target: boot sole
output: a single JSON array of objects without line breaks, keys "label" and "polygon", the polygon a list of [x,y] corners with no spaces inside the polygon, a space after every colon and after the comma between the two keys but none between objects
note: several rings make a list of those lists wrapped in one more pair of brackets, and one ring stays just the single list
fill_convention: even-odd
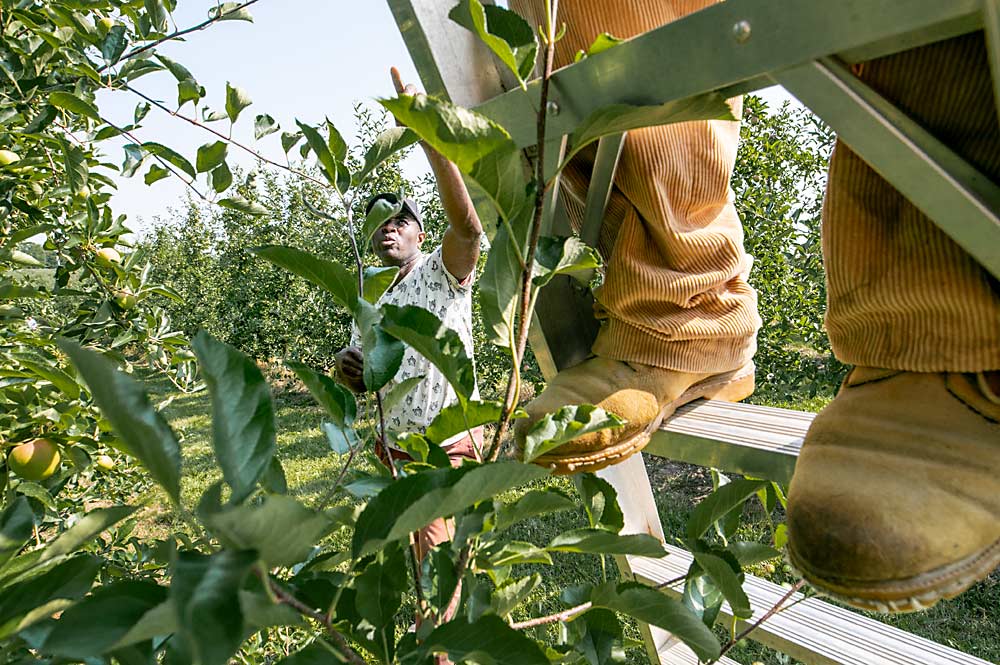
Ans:
[{"label": "boot sole", "polygon": [[809,566],[797,556],[791,542],[787,549],[787,558],[792,569],[820,593],[851,606],[864,610],[883,613],[903,613],[920,611],[930,608],[939,601],[954,598],[985,578],[1000,565],[1000,539],[984,550],[957,562],[910,578],[880,582],[865,580],[828,579],[809,570]]},{"label": "boot sole", "polygon": [[755,386],[755,368],[752,362],[739,369],[713,376],[692,385],[673,400],[665,404],[657,415],[646,427],[630,437],[601,450],[587,451],[561,456],[557,450],[535,459],[533,463],[548,467],[556,475],[563,475],[595,471],[620,462],[643,449],[665,420],[671,416],[680,407],[698,399],[713,399],[722,401],[737,402],[751,395]]}]

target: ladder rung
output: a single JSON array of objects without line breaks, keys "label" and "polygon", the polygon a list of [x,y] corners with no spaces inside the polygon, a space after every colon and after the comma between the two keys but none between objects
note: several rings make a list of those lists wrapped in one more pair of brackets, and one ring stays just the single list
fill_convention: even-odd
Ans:
[{"label": "ladder rung", "polygon": [[789,481],[805,434],[815,414],[740,403],[699,400],[679,409],[655,436],[643,452],[680,461],[783,482]]},{"label": "ladder rung", "polygon": [[[841,665],[990,665],[988,662],[874,620],[857,613],[810,597],[791,606],[767,620],[751,635],[752,639],[804,662]],[[668,545],[669,556],[659,559],[628,557],[628,562],[636,578],[651,584],[659,584],[686,574],[693,558],[687,551]],[[787,593],[788,589],[748,574],[744,588],[750,600],[754,614],[749,623],[756,621]],[[679,598],[683,581],[673,587],[665,587],[664,592]],[[721,615],[727,619],[732,617],[728,604],[724,604]]]},{"label": "ladder rung", "polygon": [[[676,642],[672,644],[661,648],[657,652],[660,659],[661,665],[699,665],[700,662],[696,654],[689,648],[681,642]],[[716,662],[721,665],[740,665],[740,664],[726,657],[722,657]]]}]

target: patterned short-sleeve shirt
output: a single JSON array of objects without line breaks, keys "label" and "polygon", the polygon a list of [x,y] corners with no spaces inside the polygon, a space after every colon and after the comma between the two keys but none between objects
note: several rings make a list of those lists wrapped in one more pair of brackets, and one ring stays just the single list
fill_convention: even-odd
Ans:
[{"label": "patterned short-sleeve shirt", "polygon": [[[472,327],[472,274],[463,282],[459,282],[445,267],[440,246],[433,251],[422,256],[416,266],[378,300],[377,305],[390,304],[401,306],[414,305],[425,309],[436,315],[445,326],[457,332],[469,357],[473,358]],[[442,373],[419,353],[407,345],[405,349],[402,364],[395,376],[385,387],[386,392],[409,378],[423,376],[424,380],[419,383],[385,415],[387,429],[392,433],[423,432],[443,408],[457,402],[456,393]],[[351,345],[360,346],[360,334],[355,324],[352,330]],[[462,433],[443,443],[443,447],[450,445],[464,437]],[[478,386],[473,396],[478,399]]]}]

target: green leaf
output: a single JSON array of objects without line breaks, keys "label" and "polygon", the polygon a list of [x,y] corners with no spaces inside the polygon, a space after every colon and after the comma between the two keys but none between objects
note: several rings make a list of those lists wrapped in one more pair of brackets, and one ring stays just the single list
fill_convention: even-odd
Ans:
[{"label": "green leaf", "polygon": [[[441,410],[425,431],[425,436],[434,443],[440,444],[461,432],[498,420],[503,408],[502,402],[496,401],[480,401],[476,400],[462,403],[456,403],[448,406]],[[516,409],[512,418],[521,418],[527,415],[522,409]]]},{"label": "green leaf", "polygon": [[463,403],[473,395],[476,387],[476,379],[473,365],[467,354],[465,346],[457,332],[446,327],[437,316],[425,309],[415,306],[398,307],[387,303],[382,308],[382,327],[391,335],[402,341],[419,353],[441,371],[454,389]]},{"label": "green leaf", "polygon": [[597,269],[600,265],[600,259],[595,249],[589,246],[577,237],[543,237],[539,239],[535,257],[534,283],[540,287],[545,285],[555,276],[559,274],[570,274]]},{"label": "green leaf", "polygon": [[95,556],[81,555],[54,566],[46,572],[21,582],[5,587],[0,597],[0,640],[6,637],[18,628],[15,622],[30,612],[56,599],[66,599],[75,600],[85,595],[90,588],[102,564],[101,560]]},{"label": "green leaf", "polygon": [[534,590],[540,586],[542,579],[540,574],[536,573],[517,580],[509,579],[498,585],[491,598],[491,605],[497,616],[506,617],[523,602],[527,599]]},{"label": "green leaf", "polygon": [[274,412],[269,388],[257,364],[232,346],[216,340],[202,330],[191,343],[198,358],[203,377],[208,387],[212,402],[213,447],[224,477],[232,489],[231,502],[235,504],[244,500],[255,488],[258,480],[268,468],[275,449],[275,435]]},{"label": "green leaf", "polygon": [[364,364],[363,381],[368,391],[377,391],[393,379],[401,366],[405,348],[402,342],[385,331],[382,326],[382,313],[364,299],[358,299],[355,313],[355,319],[361,333]]},{"label": "green leaf", "polygon": [[523,86],[525,81],[531,74],[534,68],[538,45],[533,28],[515,12],[504,8],[492,5],[485,7],[477,0],[463,0],[449,12],[449,18],[476,34],[511,71]]},{"label": "green leaf", "polygon": [[144,177],[144,181],[146,185],[150,185],[164,178],[169,177],[170,173],[168,169],[162,167],[157,164],[152,164]]},{"label": "green leaf", "polygon": [[679,602],[669,598],[657,590],[633,583],[606,583],[595,588],[590,598],[595,607],[601,607],[632,616],[640,621],[659,627],[672,633],[694,651],[702,662],[718,658],[721,649],[717,639],[708,627],[689,609]]},{"label": "green leaf", "polygon": [[17,554],[32,536],[34,525],[34,516],[27,499],[22,496],[18,496],[9,502],[0,515],[0,570],[11,557]]},{"label": "green leaf", "polygon": [[[682,603],[701,619],[708,628],[713,627],[718,617],[725,599],[722,593],[709,576],[698,574],[692,578],[690,573],[685,581],[682,599]],[[700,566],[694,561],[691,569],[697,568],[700,573]]]},{"label": "green leaf", "polygon": [[131,506],[115,506],[104,508],[99,508],[92,510],[48,545],[40,557],[39,562],[44,562],[60,556],[71,554],[90,542],[104,531],[135,512],[138,508]]},{"label": "green leaf", "polygon": [[224,550],[208,557],[192,551],[179,553],[175,562],[169,596],[174,605],[179,626],[180,634],[200,665],[225,665],[243,642],[243,618],[238,592],[256,559],[255,553]]},{"label": "green leaf", "polygon": [[357,521],[352,543],[353,556],[358,557],[376,550],[382,543],[394,541],[422,528],[434,520],[460,512],[478,502],[547,475],[547,471],[533,465],[526,465],[511,461],[504,461],[485,465],[469,464],[456,469],[437,469],[405,477],[388,486],[369,502]]},{"label": "green leaf", "polygon": [[716,555],[700,552],[694,552],[693,555],[695,560],[718,587],[730,605],[734,615],[739,618],[746,619],[753,615],[749,600],[742,588],[741,580],[726,561]]},{"label": "green leaf", "polygon": [[125,26],[119,23],[111,27],[101,44],[101,52],[105,62],[111,65],[116,64],[120,58],[128,44]]},{"label": "green leaf", "polygon": [[662,543],[656,538],[647,534],[619,535],[605,529],[595,528],[579,528],[558,534],[549,544],[546,549],[553,552],[569,552],[580,553],[634,555],[660,559],[667,554]]},{"label": "green leaf", "polygon": [[700,538],[713,524],[727,515],[730,511],[742,507],[745,501],[755,494],[757,490],[766,485],[768,481],[753,481],[742,479],[738,479],[720,487],[698,504],[692,512],[688,520],[686,528],[687,537],[692,540]]},{"label": "green leaf", "polygon": [[233,183],[233,176],[226,162],[224,160],[220,165],[209,172],[209,183],[215,192],[220,193],[227,189]]},{"label": "green leaf", "polygon": [[551,451],[580,436],[605,429],[620,427],[626,422],[616,415],[592,405],[567,405],[552,414],[548,414],[538,421],[526,434],[524,448],[524,461],[529,462],[546,453]]},{"label": "green leaf", "polygon": [[126,144],[123,148],[125,155],[125,159],[121,168],[121,175],[124,177],[133,177],[144,161],[146,154],[138,144]]},{"label": "green leaf", "polygon": [[280,495],[269,495],[261,505],[243,505],[203,515],[204,521],[225,546],[232,549],[255,550],[268,567],[291,566],[306,559],[313,548],[332,527],[331,523],[323,514],[307,508],[291,497]]},{"label": "green leaf", "polygon": [[337,182],[338,168],[336,160],[320,133],[313,127],[296,120],[296,122],[306,139],[308,146],[316,156],[320,167],[325,176],[332,186],[337,187]]},{"label": "green leaf", "polygon": [[332,655],[329,649],[315,642],[309,645],[284,659],[278,660],[276,665],[329,665]]},{"label": "green leaf", "polygon": [[329,377],[313,370],[305,364],[292,361],[286,361],[286,366],[294,372],[307,388],[315,399],[324,409],[337,425],[343,427],[353,425],[357,414],[356,399],[352,393]]},{"label": "green leaf", "polygon": [[139,460],[176,503],[180,500],[180,454],[178,440],[164,418],[150,403],[140,384],[119,370],[116,366],[93,351],[86,350],[68,340],[59,340],[59,347],[67,354],[90,389],[95,401],[120,438],[120,446]]},{"label": "green leaf", "polygon": [[655,105],[614,104],[595,110],[575,129],[570,139],[571,149],[563,160],[560,170],[583,148],[602,137],[644,127],[654,126],[698,120],[735,120],[724,96],[716,91],[683,100],[667,102],[663,104]]},{"label": "green leaf", "polygon": [[356,276],[339,263],[316,257],[304,251],[289,247],[269,245],[250,249],[251,252],[299,276],[329,292],[337,303],[351,312],[356,311],[358,301]]},{"label": "green leaf", "polygon": [[383,396],[382,403],[383,411],[387,413],[391,412],[393,408],[403,401],[408,394],[419,384],[425,379],[424,375],[407,378],[394,386]]},{"label": "green leaf", "polygon": [[735,541],[730,543],[727,549],[733,554],[741,566],[745,567],[780,557],[782,554],[780,551],[762,543],[739,541]]},{"label": "green leaf", "polygon": [[579,50],[575,57],[575,62],[579,62],[586,57],[598,54],[620,44],[625,41],[605,32],[598,35],[594,40],[586,52]]},{"label": "green leaf", "polygon": [[362,229],[360,241],[365,247],[370,242],[373,234],[388,220],[399,213],[402,208],[402,202],[394,204],[384,199],[379,199],[372,206],[366,216]]},{"label": "green leaf", "polygon": [[514,311],[521,285],[523,271],[517,252],[506,226],[500,226],[494,238],[480,282],[480,292],[479,296],[482,314],[489,342],[495,345],[507,348],[512,347]]},{"label": "green leaf", "polygon": [[329,443],[331,449],[336,453],[341,455],[349,453],[358,443],[357,437],[356,433],[352,427],[346,426],[331,422],[325,422],[320,426]]},{"label": "green leaf", "polygon": [[253,17],[249,10],[240,6],[243,3],[233,2],[225,2],[218,6],[210,8],[208,14],[210,19],[217,19],[218,21],[239,20],[253,22]]},{"label": "green leaf", "polygon": [[184,172],[193,178],[197,175],[195,169],[187,159],[172,149],[159,143],[151,142],[146,142],[142,144],[142,148],[150,154],[161,158]]},{"label": "green leaf", "polygon": [[358,593],[355,602],[356,608],[360,616],[380,631],[393,626],[394,616],[401,606],[403,593],[408,590],[407,564],[402,548],[396,546],[388,548],[368,566],[354,581],[354,586]]},{"label": "green leaf", "polygon": [[327,118],[325,122],[326,124],[328,137],[327,144],[330,151],[333,156],[338,163],[338,166],[342,166],[346,159],[348,152],[348,146],[343,138],[331,121]]},{"label": "green leaf", "polygon": [[80,386],[75,379],[47,360],[39,356],[20,353],[11,355],[16,359],[18,364],[26,370],[48,381],[71,399],[77,398],[80,393]]},{"label": "green leaf", "polygon": [[168,590],[153,582],[130,580],[110,584],[99,588],[90,596],[65,611],[54,625],[42,648],[43,652],[74,659],[96,657],[109,650],[149,611],[166,600]]},{"label": "green leaf", "polygon": [[577,476],[577,485],[582,496],[585,510],[591,527],[604,529],[618,534],[624,526],[624,517],[617,499],[618,495],[616,490],[606,481],[590,473]]},{"label": "green leaf", "polygon": [[178,628],[177,613],[173,602],[168,599],[162,603],[152,608],[140,617],[125,634],[115,643],[114,648],[120,648],[157,637],[166,636],[176,632]]},{"label": "green leaf", "polygon": [[268,214],[268,209],[256,202],[252,202],[239,195],[235,195],[228,198],[220,199],[215,202],[223,207],[254,216],[260,216]]},{"label": "green leaf", "polygon": [[303,138],[303,134],[300,132],[282,132],[280,139],[283,150],[286,154],[291,150],[291,148]]},{"label": "green leaf", "polygon": [[217,122],[228,118],[227,114],[223,110],[223,112],[212,110],[205,106],[202,111],[202,117],[204,122]]},{"label": "green leaf", "polygon": [[264,137],[273,133],[277,132],[280,128],[278,124],[273,117],[267,114],[261,114],[256,116],[254,126],[254,132],[255,140],[259,140]]},{"label": "green leaf", "polygon": [[549,665],[549,660],[541,650],[538,644],[521,632],[513,630],[505,621],[496,615],[489,614],[481,617],[474,622],[468,623],[463,619],[457,619],[436,628],[425,640],[424,649],[432,653],[447,653],[449,659],[455,662],[463,662],[490,663],[494,665]]},{"label": "green leaf", "polygon": [[210,171],[225,162],[228,150],[228,144],[222,140],[200,146],[197,151],[196,164],[196,169],[198,173],[202,173]]},{"label": "green leaf", "polygon": [[363,297],[370,303],[375,304],[378,300],[392,284],[399,272],[399,268],[394,266],[379,267],[375,266],[369,266],[364,269],[363,276]]},{"label": "green leaf", "polygon": [[101,118],[97,109],[93,104],[71,93],[58,91],[50,94],[48,100],[51,105],[69,112],[101,122]]},{"label": "green leaf", "polygon": [[545,490],[532,490],[513,502],[502,506],[497,513],[495,531],[501,531],[520,521],[539,515],[544,515],[576,508],[578,503],[553,489]]},{"label": "green leaf", "polygon": [[169,14],[167,8],[162,0],[144,0],[143,4],[146,10],[151,25],[156,32],[165,32],[168,28],[168,22]]},{"label": "green leaf", "polygon": [[305,621],[301,615],[290,606],[273,601],[264,593],[257,593],[241,590],[238,594],[246,628],[254,631],[274,626],[305,626]]},{"label": "green leaf", "polygon": [[226,87],[225,110],[231,122],[235,123],[243,109],[252,104],[249,94],[241,88],[231,85],[227,80]]},{"label": "green leaf", "polygon": [[399,151],[417,142],[419,138],[415,132],[403,127],[393,127],[382,132],[376,137],[372,145],[366,152],[362,169],[354,174],[352,181],[354,185],[360,184],[380,165],[386,160]]},{"label": "green leaf", "polygon": [[394,99],[383,99],[377,100],[402,123],[413,130],[420,138],[458,167],[464,173],[469,173],[477,161],[498,149],[512,150],[517,149],[508,133],[501,127],[481,114],[423,94],[412,96],[403,94]]}]

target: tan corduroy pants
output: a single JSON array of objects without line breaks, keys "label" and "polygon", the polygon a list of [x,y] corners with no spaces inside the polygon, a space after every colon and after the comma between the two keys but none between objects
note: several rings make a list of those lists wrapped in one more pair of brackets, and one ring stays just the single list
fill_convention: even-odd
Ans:
[{"label": "tan corduroy pants", "polygon": [[[739,367],[753,356],[758,321],[755,292],[746,281],[751,263],[743,248],[743,231],[729,187],[740,131],[737,122],[699,121],[633,131],[626,140],[599,244],[608,265],[605,283],[596,295],[601,316],[607,318],[593,349],[603,357],[692,372],[721,372]],[[824,239],[828,286],[827,326],[836,355],[846,363],[916,371],[974,371],[1000,368],[1000,291],[994,279],[846,146],[839,144],[833,156],[824,213]],[[982,37],[974,34],[859,66],[861,77],[994,180],[1000,180],[1000,140]],[[577,50],[586,49],[601,32],[629,38],[715,3],[709,0],[564,0],[559,6],[559,23],[567,26],[566,36],[557,44],[556,67],[570,64]],[[579,221],[593,159],[593,152],[582,154],[564,173],[564,190],[571,219]],[[510,6],[539,25],[544,14],[540,0],[511,0]],[[739,112],[740,100],[731,100],[734,111]]]}]

